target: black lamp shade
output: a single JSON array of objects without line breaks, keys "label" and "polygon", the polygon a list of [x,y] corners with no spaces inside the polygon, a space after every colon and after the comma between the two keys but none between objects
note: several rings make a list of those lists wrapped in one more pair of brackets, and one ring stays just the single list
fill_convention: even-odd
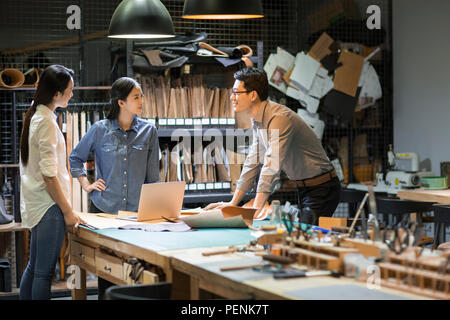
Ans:
[{"label": "black lamp shade", "polygon": [[239,19],[262,18],[263,14],[262,6],[260,0],[185,0],[184,8],[182,17],[186,19]]},{"label": "black lamp shade", "polygon": [[134,38],[139,39],[160,38],[175,37],[172,20],[168,11],[162,3],[158,0],[123,0],[116,9],[111,19],[109,29],[109,37],[114,38]]}]

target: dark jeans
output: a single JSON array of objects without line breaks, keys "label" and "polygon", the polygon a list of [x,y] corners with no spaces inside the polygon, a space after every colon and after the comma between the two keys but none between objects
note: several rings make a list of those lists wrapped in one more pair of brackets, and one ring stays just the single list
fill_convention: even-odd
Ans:
[{"label": "dark jeans", "polygon": [[31,229],[30,256],[26,269],[22,277],[20,285],[20,293],[19,295],[21,300],[47,300],[51,298],[51,285],[57,260],[59,256],[65,233],[65,223],[63,214],[58,206],[55,204],[50,207],[37,225]]},{"label": "dark jeans", "polygon": [[[100,300],[104,300],[104,294],[107,288],[114,285],[114,284],[102,278],[98,277],[98,299]],[[89,213],[104,213],[104,212],[97,208],[91,200],[89,204],[89,210],[88,208]]]},{"label": "dark jeans", "polygon": [[318,225],[318,220],[320,216],[331,217],[339,203],[341,186],[337,176],[331,180],[318,186],[308,187],[297,187],[298,206],[301,211],[300,218],[300,222],[316,225]]},{"label": "dark jeans", "polygon": [[89,205],[88,212],[91,213],[104,213],[104,212],[97,208],[91,200],[89,203]]}]

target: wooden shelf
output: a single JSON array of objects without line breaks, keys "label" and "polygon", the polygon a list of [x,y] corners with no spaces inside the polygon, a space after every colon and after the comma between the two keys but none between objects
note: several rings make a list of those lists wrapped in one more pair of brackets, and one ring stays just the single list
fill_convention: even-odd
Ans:
[{"label": "wooden shelf", "polygon": [[[111,86],[83,86],[79,87],[74,87],[73,90],[110,90],[111,88]],[[24,87],[12,88],[8,88],[0,87],[0,91],[31,91],[36,90],[36,87]]]},{"label": "wooden shelf", "polygon": [[19,168],[19,164],[0,164],[0,168]]}]

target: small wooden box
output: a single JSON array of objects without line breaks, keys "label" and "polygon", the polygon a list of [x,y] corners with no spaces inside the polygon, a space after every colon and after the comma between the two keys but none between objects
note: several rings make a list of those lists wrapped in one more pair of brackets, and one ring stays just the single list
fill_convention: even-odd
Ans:
[{"label": "small wooden box", "polygon": [[322,228],[326,229],[331,230],[331,228],[337,226],[341,226],[346,227],[347,225],[347,218],[342,218],[324,217],[319,217],[319,227]]}]

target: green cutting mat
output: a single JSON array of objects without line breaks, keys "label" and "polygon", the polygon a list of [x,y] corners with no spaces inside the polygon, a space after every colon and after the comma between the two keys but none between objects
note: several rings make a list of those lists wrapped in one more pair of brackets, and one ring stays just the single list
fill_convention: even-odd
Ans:
[{"label": "green cutting mat", "polygon": [[[252,240],[256,239],[249,234],[253,231],[247,228],[211,228],[209,229],[198,229],[197,231],[179,232],[149,232],[138,230],[127,230],[111,229],[95,230],[94,232],[116,240],[135,245],[147,249],[155,251],[159,251],[206,247],[240,245],[248,244]],[[253,225],[254,227],[269,223],[269,221],[255,221]]]}]

